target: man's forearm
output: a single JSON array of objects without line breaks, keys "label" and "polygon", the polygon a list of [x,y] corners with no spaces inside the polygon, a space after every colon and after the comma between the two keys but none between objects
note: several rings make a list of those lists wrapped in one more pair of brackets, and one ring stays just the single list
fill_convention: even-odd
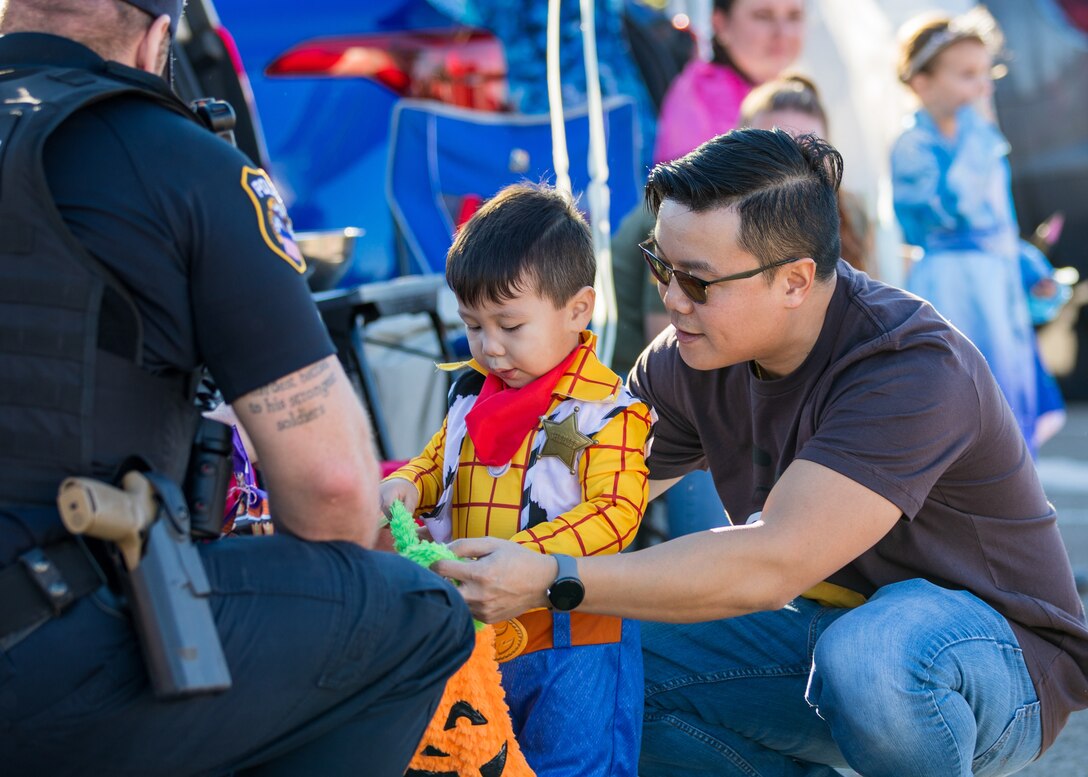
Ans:
[{"label": "man's forearm", "polygon": [[777,587],[766,584],[766,572],[757,572],[758,563],[750,556],[747,562],[731,541],[740,539],[738,532],[752,533],[753,527],[736,527],[723,532],[706,531],[678,538],[637,552],[578,559],[580,573],[586,592],[580,611],[665,622],[695,622],[730,617],[779,606]]},{"label": "man's forearm", "polygon": [[[578,559],[578,570],[585,588],[585,598],[578,609],[589,612],[668,622],[698,622],[778,608],[850,563],[887,533],[903,513],[897,505],[843,475],[815,463],[800,460],[792,463],[765,502],[761,521],[743,526],[730,526],[684,536],[638,552]],[[491,623],[533,608],[546,605],[545,592],[557,573],[554,561],[508,542],[487,537],[455,541],[451,546],[458,555],[476,562],[437,562],[433,568],[440,574],[463,582],[461,592],[477,617]]]},{"label": "man's forearm", "polygon": [[[304,539],[317,541],[346,540],[355,542],[366,547],[373,547],[378,528],[380,511],[377,496],[377,465],[367,466],[361,463],[357,466],[345,469],[338,476],[339,482],[328,476],[319,483],[293,483],[270,479],[279,485],[269,487],[269,505],[275,525],[279,528]],[[368,477],[365,472],[372,469],[372,474]]]},{"label": "man's forearm", "polygon": [[587,593],[580,609],[641,619],[680,622],[711,620],[780,607],[856,559],[890,530],[902,513],[893,502],[838,473],[812,462],[797,460],[782,475],[763,507],[762,520],[753,524],[725,527],[681,537],[633,554],[588,559],[580,570]]},{"label": "man's forearm", "polygon": [[[762,543],[754,533],[760,527],[748,526],[692,534],[637,552],[577,558],[577,568],[587,593],[578,611],[668,622],[691,622],[717,619],[780,606],[806,588],[800,577],[785,574],[787,563],[757,549]],[[476,562],[438,562],[433,569],[443,575],[463,582],[461,590],[476,616],[488,623],[506,619],[532,608],[548,606],[546,592],[557,574],[554,560],[506,541],[484,538],[455,541],[452,546],[457,554]]]}]

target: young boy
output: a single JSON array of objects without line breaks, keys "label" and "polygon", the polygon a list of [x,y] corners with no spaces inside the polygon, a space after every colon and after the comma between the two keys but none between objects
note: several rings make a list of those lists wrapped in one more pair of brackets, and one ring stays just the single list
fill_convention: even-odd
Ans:
[{"label": "young boy", "polygon": [[[570,201],[552,188],[513,184],[485,204],[460,231],[448,255],[446,277],[457,298],[473,355],[468,372],[455,382],[447,418],[421,455],[388,477],[380,486],[383,508],[398,499],[425,520],[435,540],[484,536],[509,538],[541,553],[580,556],[619,552],[633,540],[647,503],[647,470],[643,455],[652,420],[649,408],[623,388],[621,379],[594,356],[594,336],[585,330],[593,312],[595,264],[589,227]],[[563,611],[562,601],[552,610],[534,610],[496,626],[496,650],[517,741],[538,776],[636,775],[642,716],[642,670],[637,623],[610,617]]]}]

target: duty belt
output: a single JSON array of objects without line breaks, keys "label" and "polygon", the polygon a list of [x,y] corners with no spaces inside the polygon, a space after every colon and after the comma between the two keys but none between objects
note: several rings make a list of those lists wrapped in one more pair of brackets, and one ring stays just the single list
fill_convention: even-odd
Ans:
[{"label": "duty belt", "polygon": [[4,604],[0,610],[0,649],[9,649],[44,622],[59,615],[77,600],[99,588],[105,581],[100,569],[80,540],[69,538],[57,543],[42,547],[34,547],[19,556],[17,560],[0,571],[0,601]]}]

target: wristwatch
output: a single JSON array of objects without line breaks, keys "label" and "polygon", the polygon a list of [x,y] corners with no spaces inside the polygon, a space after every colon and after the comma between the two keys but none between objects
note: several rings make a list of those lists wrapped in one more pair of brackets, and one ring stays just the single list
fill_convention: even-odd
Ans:
[{"label": "wristwatch", "polygon": [[577,564],[575,559],[568,555],[560,554],[552,554],[558,565],[558,573],[555,579],[547,590],[547,596],[551,608],[560,611],[569,611],[574,609],[583,601],[585,589],[578,575]]}]

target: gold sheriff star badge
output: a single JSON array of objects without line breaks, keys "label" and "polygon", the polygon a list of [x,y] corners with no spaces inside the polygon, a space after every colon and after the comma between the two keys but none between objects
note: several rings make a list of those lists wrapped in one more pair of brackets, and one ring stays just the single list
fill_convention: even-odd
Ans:
[{"label": "gold sheriff star badge", "polygon": [[571,474],[576,473],[576,462],[579,453],[594,444],[595,440],[581,433],[576,427],[576,411],[559,422],[542,419],[545,441],[539,457],[552,456],[558,458],[567,466]]}]

